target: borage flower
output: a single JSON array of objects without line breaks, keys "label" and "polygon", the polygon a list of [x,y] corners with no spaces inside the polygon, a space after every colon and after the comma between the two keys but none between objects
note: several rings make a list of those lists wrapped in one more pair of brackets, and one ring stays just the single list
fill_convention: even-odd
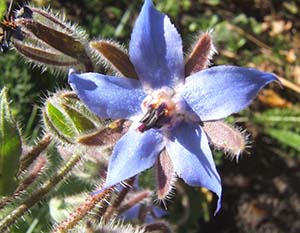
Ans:
[{"label": "borage flower", "polygon": [[193,74],[188,77],[184,78],[184,63],[181,38],[176,29],[171,23],[169,18],[155,9],[151,0],[146,0],[133,30],[129,50],[129,55],[140,80],[121,77],[115,77],[94,73],[87,73],[79,74],[71,70],[69,76],[69,82],[80,98],[89,108],[102,118],[121,119],[131,119],[133,123],[128,131],[115,145],[109,165],[105,186],[107,188],[133,176],[153,166],[157,160],[158,165],[165,164],[161,171],[172,170],[188,184],[192,186],[203,186],[215,193],[218,197],[217,212],[221,205],[221,179],[216,169],[206,135],[201,126],[202,122],[222,119],[233,113],[238,112],[249,105],[260,89],[270,82],[277,80],[273,74],[262,72],[256,69],[231,66],[216,66]]}]

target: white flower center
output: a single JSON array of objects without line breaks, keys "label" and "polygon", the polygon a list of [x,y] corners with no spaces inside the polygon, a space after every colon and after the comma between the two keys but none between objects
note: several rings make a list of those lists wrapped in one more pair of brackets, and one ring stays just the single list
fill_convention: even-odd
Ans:
[{"label": "white flower center", "polygon": [[176,94],[174,90],[165,86],[164,88],[154,91],[144,99],[141,105],[144,115],[139,121],[141,123],[137,130],[143,132],[149,129],[154,128],[158,129],[163,127],[166,128],[171,128],[175,126],[179,122],[186,118],[189,114],[186,110],[186,104],[184,100]]}]

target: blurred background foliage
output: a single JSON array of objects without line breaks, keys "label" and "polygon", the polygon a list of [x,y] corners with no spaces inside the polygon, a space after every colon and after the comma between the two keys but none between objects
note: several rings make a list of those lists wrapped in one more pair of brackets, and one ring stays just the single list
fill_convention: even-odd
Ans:
[{"label": "blurred background foliage", "polygon": [[[169,15],[182,36],[186,54],[201,31],[213,31],[216,46],[218,53],[214,58],[214,64],[230,64],[254,67],[266,71],[275,73],[285,81],[290,82],[282,87],[276,84],[263,91],[251,107],[240,114],[229,118],[228,121],[234,123],[239,127],[246,128],[250,135],[251,146],[238,163],[229,160],[219,152],[215,154],[223,181],[224,191],[223,208],[216,218],[212,216],[212,195],[204,190],[190,188],[181,183],[177,186],[176,194],[168,204],[170,213],[168,218],[176,224],[179,232],[300,232],[300,162],[300,104],[300,0],[285,1],[273,0],[247,0],[243,1],[233,0],[154,0],[158,9]],[[9,95],[12,101],[13,113],[20,123],[26,140],[31,143],[41,134],[39,109],[48,92],[67,87],[65,74],[55,74],[30,65],[11,51],[0,55],[0,87],[9,87]],[[104,0],[77,1],[65,0],[33,0],[28,2],[36,6],[43,7],[49,6],[55,11],[65,14],[68,19],[84,28],[91,38],[112,38],[127,47],[133,26],[143,1],[139,0],[122,0],[118,1]],[[49,223],[47,207],[34,210],[21,226],[26,225],[29,232],[39,232],[46,229]],[[7,1],[0,0],[0,12],[1,18],[5,12]],[[44,219],[32,227],[31,223],[42,215]],[[21,7],[24,1],[17,2]]]}]

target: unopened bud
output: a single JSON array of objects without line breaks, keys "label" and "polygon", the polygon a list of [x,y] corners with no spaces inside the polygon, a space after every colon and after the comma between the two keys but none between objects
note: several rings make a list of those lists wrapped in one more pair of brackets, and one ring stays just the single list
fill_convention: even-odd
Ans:
[{"label": "unopened bud", "polygon": [[[68,63],[72,62],[72,66],[77,63],[81,63],[85,70],[89,71],[93,70],[93,65],[90,56],[91,58],[87,37],[84,32],[77,27],[72,26],[64,21],[63,17],[53,14],[52,12],[36,8],[29,6],[27,6],[16,12],[17,17],[14,22],[17,27],[21,29],[24,38],[20,41],[14,43],[17,51],[34,61],[48,65],[61,67],[64,66],[68,68]],[[54,57],[59,58],[55,61]],[[68,62],[63,63],[64,60]]]},{"label": "unopened bud", "polygon": [[78,137],[84,134],[98,130],[105,125],[100,119],[87,109],[87,107],[78,99],[71,94],[69,95],[70,92],[60,92],[54,96],[47,99],[45,106],[43,110],[43,119],[47,130],[59,139],[65,142],[75,143]]}]

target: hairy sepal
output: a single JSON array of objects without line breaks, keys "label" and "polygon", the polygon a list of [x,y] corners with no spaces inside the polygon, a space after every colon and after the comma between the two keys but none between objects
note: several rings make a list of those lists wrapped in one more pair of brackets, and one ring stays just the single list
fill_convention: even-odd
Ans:
[{"label": "hairy sepal", "polygon": [[216,149],[221,150],[222,150],[226,153],[232,158],[236,158],[236,160],[238,160],[239,156],[247,147],[247,137],[241,132],[237,129],[232,127],[226,123],[222,121],[214,121],[212,122],[204,122],[203,127],[204,130],[208,137],[209,143],[211,143]]},{"label": "hairy sepal", "polygon": [[171,158],[170,157],[166,150],[163,150],[159,156],[156,163],[156,193],[159,200],[163,200],[167,199],[174,186],[174,183],[176,178]]},{"label": "hairy sepal", "polygon": [[199,38],[195,43],[186,59],[185,68],[185,73],[186,77],[192,74],[207,68],[213,55],[217,52],[214,46],[212,37],[210,32],[205,32],[207,33],[202,33]]},{"label": "hairy sepal", "polygon": [[135,69],[128,56],[126,52],[119,46],[117,44],[110,41],[100,40],[96,41],[94,41],[90,42],[90,47],[91,47],[96,50],[100,57],[105,59],[106,63],[109,63],[113,68],[115,70],[121,74],[122,76],[135,79],[138,79]]},{"label": "hairy sepal", "polygon": [[102,121],[87,109],[85,105],[80,101],[72,95],[68,95],[63,91],[58,93],[52,97],[47,99],[45,106],[43,110],[43,117],[45,126],[47,131],[56,137],[64,142],[72,143],[76,143],[76,139],[81,135],[99,130],[99,128],[104,127],[104,122]]},{"label": "hairy sepal", "polygon": [[86,49],[87,45],[78,39],[75,32],[73,34],[65,30],[60,30],[54,27],[39,22],[32,19],[26,19],[22,18],[16,20],[17,25],[24,30],[29,32],[39,39],[53,48],[70,57],[76,59],[85,65],[87,71],[93,70],[93,65],[88,53]]}]

